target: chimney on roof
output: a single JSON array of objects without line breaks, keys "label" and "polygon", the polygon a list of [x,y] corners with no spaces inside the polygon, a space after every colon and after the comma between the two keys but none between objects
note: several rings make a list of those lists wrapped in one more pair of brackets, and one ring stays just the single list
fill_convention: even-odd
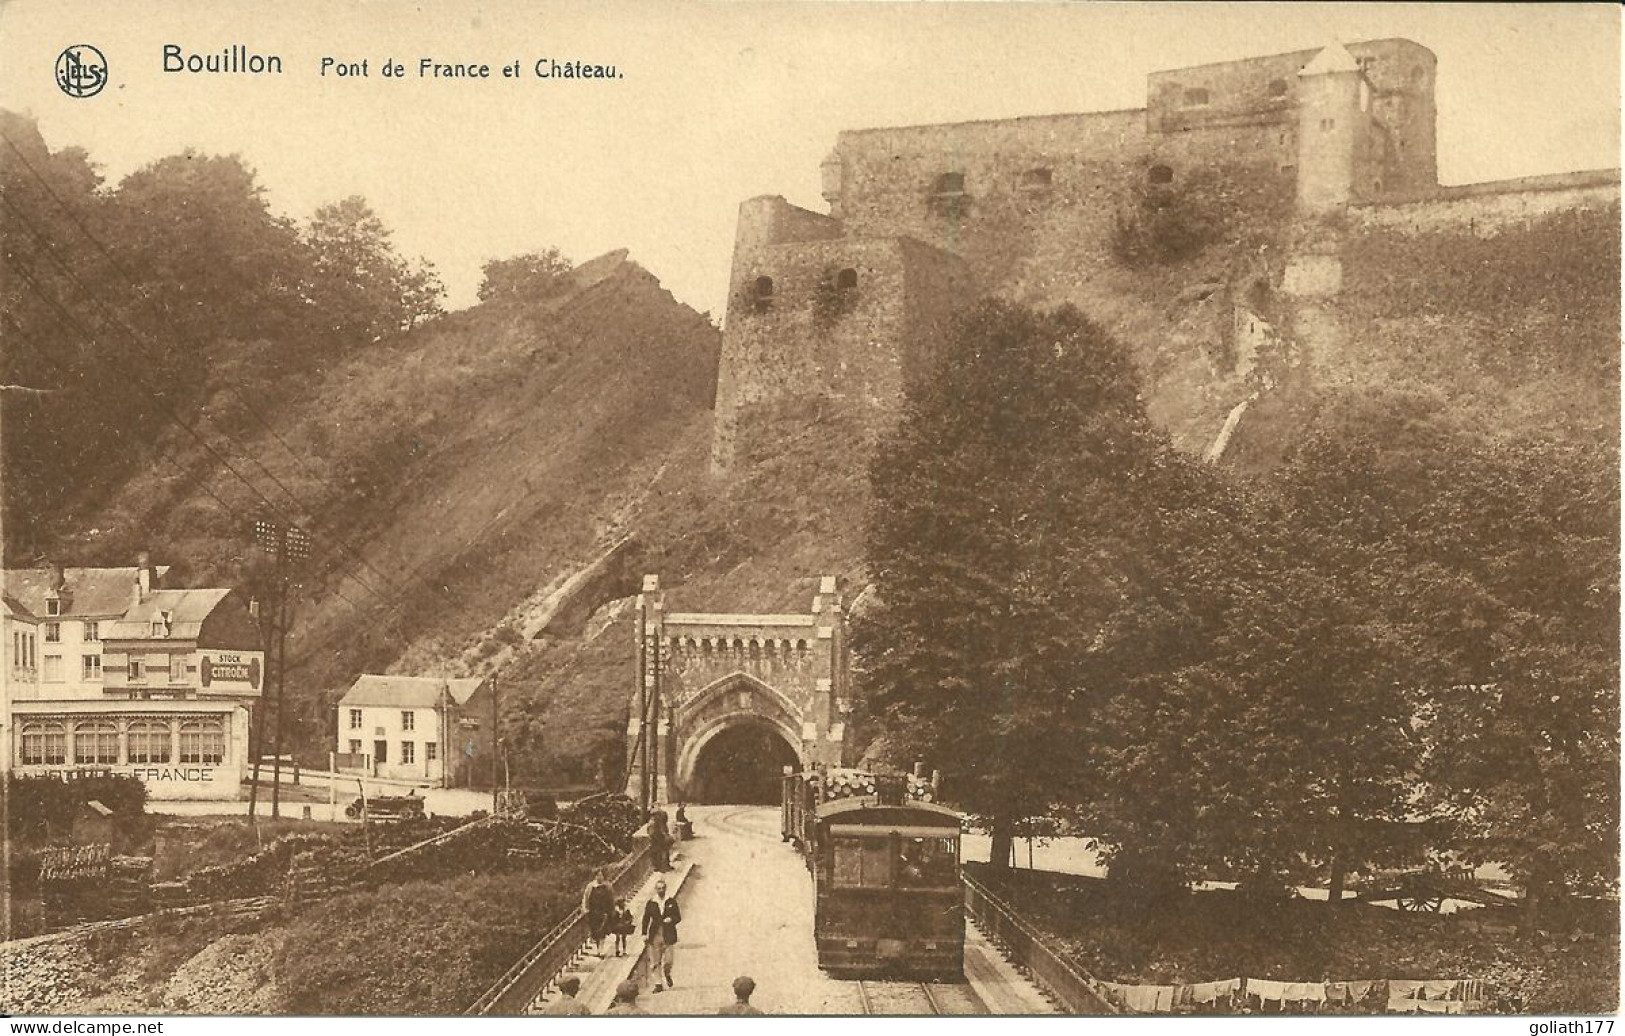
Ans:
[{"label": "chimney on roof", "polygon": [[60,594],[65,586],[65,574],[63,566],[54,560],[48,563],[49,575],[49,589],[52,593]]},{"label": "chimney on roof", "polygon": [[148,551],[139,551],[137,557],[136,590],[136,603],[138,604],[151,594],[153,577],[150,555]]}]

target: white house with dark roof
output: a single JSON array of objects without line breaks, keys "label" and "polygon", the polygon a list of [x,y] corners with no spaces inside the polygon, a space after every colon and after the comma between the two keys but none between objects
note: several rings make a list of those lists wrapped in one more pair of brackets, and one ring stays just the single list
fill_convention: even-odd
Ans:
[{"label": "white house with dark roof", "polygon": [[0,676],[4,682],[0,729],[0,766],[19,775],[60,777],[86,771],[128,773],[141,777],[154,799],[238,799],[248,760],[249,708],[263,690],[264,660],[256,627],[245,603],[232,590],[164,588],[160,585],[168,568],[152,566],[144,553],[136,566],[117,568],[42,568],[5,570],[0,595]]},{"label": "white house with dark roof", "polygon": [[493,693],[488,679],[361,675],[337,703],[337,770],[379,777],[418,781],[440,787],[467,786],[475,760],[486,761],[494,739]]}]

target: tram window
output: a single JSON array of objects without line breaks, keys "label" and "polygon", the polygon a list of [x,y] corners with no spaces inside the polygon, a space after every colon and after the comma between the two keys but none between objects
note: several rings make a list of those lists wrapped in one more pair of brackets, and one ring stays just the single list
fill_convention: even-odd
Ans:
[{"label": "tram window", "polygon": [[910,838],[903,840],[900,851],[898,884],[903,887],[937,888],[954,886],[956,882],[954,841],[949,838]]},{"label": "tram window", "polygon": [[841,838],[834,841],[834,883],[838,887],[886,888],[891,884],[891,850],[886,838]]}]

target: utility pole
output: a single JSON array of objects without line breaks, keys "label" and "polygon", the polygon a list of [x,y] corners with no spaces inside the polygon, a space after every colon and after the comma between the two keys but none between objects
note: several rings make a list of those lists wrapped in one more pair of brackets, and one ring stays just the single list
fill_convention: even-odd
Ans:
[{"label": "utility pole", "polygon": [[497,754],[500,739],[498,729],[499,716],[498,693],[498,677],[494,671],[491,676],[491,690],[492,712],[490,770],[492,789],[492,816],[497,815],[499,804],[499,783],[497,777]]},{"label": "utility pole", "polygon": [[277,596],[277,643],[275,717],[273,731],[273,762],[272,817],[279,817],[281,760],[285,717],[285,697],[286,644],[288,628],[288,593],[290,586],[290,564],[309,558],[311,543],[310,536],[297,526],[268,519],[261,519],[255,522],[255,535],[262,548],[272,553],[275,560],[275,585]]}]

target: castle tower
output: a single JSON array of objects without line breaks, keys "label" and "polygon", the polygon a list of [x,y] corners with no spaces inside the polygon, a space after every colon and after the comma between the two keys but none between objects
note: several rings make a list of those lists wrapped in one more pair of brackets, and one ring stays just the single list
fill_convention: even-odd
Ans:
[{"label": "castle tower", "polygon": [[1306,214],[1326,212],[1346,206],[1358,194],[1359,167],[1366,159],[1371,137],[1370,124],[1371,88],[1360,65],[1342,44],[1336,43],[1320,52],[1299,74],[1299,144],[1297,202],[1299,210]]}]

